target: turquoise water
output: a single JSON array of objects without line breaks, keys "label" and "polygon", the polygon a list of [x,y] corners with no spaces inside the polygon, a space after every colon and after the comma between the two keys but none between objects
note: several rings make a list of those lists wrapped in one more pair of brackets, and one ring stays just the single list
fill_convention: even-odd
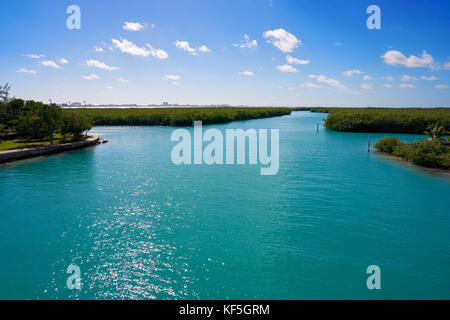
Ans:
[{"label": "turquoise water", "polygon": [[[440,173],[415,167],[372,152],[367,153],[368,134],[343,133],[320,129],[317,134],[316,125],[327,115],[307,112],[294,112],[292,116],[237,122],[214,126],[218,128],[280,128],[280,171],[276,176],[260,176],[258,166],[243,165],[219,166],[174,166],[170,159],[172,127],[96,127],[91,131],[109,139],[109,143],[84,150],[23,161],[0,168],[0,298],[53,299],[79,298],[84,299],[217,299],[343,299],[450,298],[450,178]],[[82,290],[68,290],[66,269],[72,263],[81,267]],[[368,290],[366,268],[373,263],[381,268],[381,290]],[[398,135],[401,139],[411,141],[422,136]],[[371,134],[373,142],[387,134]]]}]

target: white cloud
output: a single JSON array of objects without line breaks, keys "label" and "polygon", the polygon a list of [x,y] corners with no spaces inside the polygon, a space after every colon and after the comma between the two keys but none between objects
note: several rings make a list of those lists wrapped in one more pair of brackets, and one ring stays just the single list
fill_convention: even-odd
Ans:
[{"label": "white cloud", "polygon": [[373,78],[368,75],[364,75],[363,78],[363,80],[368,81],[369,80],[373,80],[371,79]]},{"label": "white cloud", "polygon": [[66,59],[62,58],[60,58],[59,61],[60,64],[67,64],[68,62]]},{"label": "white cloud", "polygon": [[254,76],[254,73],[250,71],[244,71],[242,72],[238,72],[239,75],[252,76]]},{"label": "white cloud", "polygon": [[421,76],[421,79],[427,81],[434,81],[439,80],[439,78],[435,76],[425,77],[427,76]]},{"label": "white cloud", "polygon": [[187,52],[193,55],[198,55],[198,51],[202,52],[203,53],[211,52],[211,50],[205,45],[200,46],[198,49],[193,49],[195,48],[190,47],[189,42],[176,40],[174,43],[177,48]]},{"label": "white cloud", "polygon": [[337,80],[335,79],[325,77],[327,76],[321,75],[309,75],[309,78],[316,79],[316,81],[323,83],[325,83],[333,87],[341,89],[347,89],[346,87]]},{"label": "white cloud", "polygon": [[179,86],[181,84],[178,82],[174,82],[176,81],[170,83],[175,86]]},{"label": "white cloud", "polygon": [[161,79],[166,80],[179,80],[180,78],[180,76],[176,75],[166,75]]},{"label": "white cloud", "polygon": [[143,29],[144,27],[144,25],[140,23],[136,22],[124,22],[126,23],[122,26],[122,30],[123,29],[127,31],[139,31]]},{"label": "white cloud", "polygon": [[383,85],[387,88],[392,88],[392,85],[388,83]]},{"label": "white cloud", "polygon": [[372,88],[372,85],[367,83],[362,83],[360,86],[361,88],[367,90]]},{"label": "white cloud", "polygon": [[129,80],[123,79],[124,78],[119,78],[118,81],[120,81],[122,83],[129,83]]},{"label": "white cloud", "polygon": [[94,48],[95,52],[104,52],[104,49],[101,47],[97,47],[95,46]]},{"label": "white cloud", "polygon": [[301,87],[308,88],[321,88],[323,87],[319,85],[311,82],[307,82],[305,83],[300,85]]},{"label": "white cloud", "polygon": [[203,46],[200,46],[198,50],[203,53],[211,52],[211,50],[205,45],[201,45]]},{"label": "white cloud", "polygon": [[392,76],[388,76],[384,78],[386,81],[394,81],[394,77]]},{"label": "white cloud", "polygon": [[95,74],[91,74],[87,76],[82,76],[83,79],[90,80],[96,80],[101,78],[97,75]]},{"label": "white cloud", "polygon": [[349,70],[342,73],[344,75],[350,77],[355,74],[357,75],[364,74],[364,72],[357,69],[352,69],[354,70]]},{"label": "white cloud", "polygon": [[418,80],[418,78],[413,76],[408,75],[404,75],[401,77],[401,81],[407,82],[416,81]]},{"label": "white cloud", "polygon": [[449,87],[448,85],[440,84],[441,85],[437,85],[433,88],[440,89],[445,89]]},{"label": "white cloud", "polygon": [[105,86],[105,88],[111,90],[109,89],[113,89],[113,87],[111,86]]},{"label": "white cloud", "polygon": [[443,69],[448,70],[450,70],[450,62],[448,62],[443,65]]},{"label": "white cloud", "polygon": [[27,54],[23,55],[23,56],[34,59],[39,59],[45,57],[45,55],[41,54]]},{"label": "white cloud", "polygon": [[389,50],[381,57],[386,64],[396,66],[404,66],[409,68],[428,67],[433,67],[433,57],[424,50],[422,53],[421,57],[416,57],[418,56],[411,55],[407,57],[399,51],[395,50]]},{"label": "white cloud", "polygon": [[16,71],[19,73],[23,73],[34,74],[38,73],[34,70],[30,70],[25,68],[22,68]]},{"label": "white cloud", "polygon": [[102,62],[95,60],[87,60],[86,63],[86,65],[90,67],[94,67],[106,70],[111,71],[119,70],[119,68],[114,66],[109,66]]},{"label": "white cloud", "polygon": [[179,49],[181,49],[188,52],[192,54],[195,54],[196,50],[195,49],[190,47],[189,42],[185,41],[182,41],[176,40],[174,44]]},{"label": "white cloud", "polygon": [[280,71],[283,72],[298,72],[298,70],[290,65],[286,64],[284,65],[275,67]]},{"label": "white cloud", "polygon": [[150,44],[146,44],[146,47],[139,47],[130,41],[126,39],[121,38],[121,40],[112,39],[114,46],[118,48],[121,52],[129,54],[135,56],[141,56],[146,57],[150,55],[159,59],[164,59],[168,58],[168,54],[164,50],[158,49],[153,49]]},{"label": "white cloud", "polygon": [[333,45],[336,46],[342,46],[342,43],[338,42],[334,42]]},{"label": "white cloud", "polygon": [[286,59],[289,64],[294,64],[305,65],[310,63],[310,61],[308,60],[303,60],[293,57],[289,55],[287,55]]},{"label": "white cloud", "polygon": [[246,34],[244,34],[244,40],[239,44],[237,43],[233,44],[233,46],[243,48],[255,48],[259,45],[258,44],[256,40],[250,40],[249,36]]},{"label": "white cloud", "polygon": [[49,60],[50,61],[42,61],[39,63],[43,65],[43,66],[55,68],[60,69],[61,67],[53,61]]},{"label": "white cloud", "polygon": [[412,84],[404,83],[403,82],[400,86],[400,88],[405,89],[412,88],[416,88],[416,86]]},{"label": "white cloud", "polygon": [[264,38],[268,39],[267,41],[285,53],[290,53],[301,44],[301,41],[294,35],[281,28],[278,29],[265,31],[263,34]]}]

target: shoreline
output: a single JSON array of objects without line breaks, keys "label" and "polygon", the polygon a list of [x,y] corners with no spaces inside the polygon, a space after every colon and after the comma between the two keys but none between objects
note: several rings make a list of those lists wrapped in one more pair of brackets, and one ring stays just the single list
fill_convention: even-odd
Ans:
[{"label": "shoreline", "polygon": [[87,136],[86,140],[80,141],[52,145],[48,146],[43,146],[32,148],[16,149],[4,151],[0,151],[0,164],[3,164],[15,161],[31,158],[37,157],[45,155],[58,153],[75,150],[88,147],[95,145],[99,143],[100,137],[92,134]]}]

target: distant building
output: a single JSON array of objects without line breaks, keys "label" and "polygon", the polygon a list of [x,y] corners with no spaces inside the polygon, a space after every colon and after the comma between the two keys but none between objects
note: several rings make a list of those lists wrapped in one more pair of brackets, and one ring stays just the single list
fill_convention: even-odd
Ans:
[{"label": "distant building", "polygon": [[167,106],[170,104],[166,101],[164,101],[162,105]]},{"label": "distant building", "polygon": [[73,107],[81,107],[82,105],[82,104],[78,102],[75,102],[70,105]]}]

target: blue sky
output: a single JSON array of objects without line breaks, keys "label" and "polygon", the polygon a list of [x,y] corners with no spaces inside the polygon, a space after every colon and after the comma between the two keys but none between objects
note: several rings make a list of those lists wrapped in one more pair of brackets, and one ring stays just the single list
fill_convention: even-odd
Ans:
[{"label": "blue sky", "polygon": [[[86,100],[92,104],[123,103],[151,104],[165,102],[184,104],[281,105],[304,106],[449,106],[450,90],[450,5],[449,1],[369,1],[329,0],[301,1],[261,0],[191,1],[113,0],[105,1],[4,0],[0,13],[0,24],[3,39],[0,54],[0,83],[10,82],[15,97],[62,103]],[[66,27],[67,7],[74,4],[81,8],[81,30],[70,30]],[[378,5],[381,10],[381,30],[369,30],[366,25],[368,5]]]}]

